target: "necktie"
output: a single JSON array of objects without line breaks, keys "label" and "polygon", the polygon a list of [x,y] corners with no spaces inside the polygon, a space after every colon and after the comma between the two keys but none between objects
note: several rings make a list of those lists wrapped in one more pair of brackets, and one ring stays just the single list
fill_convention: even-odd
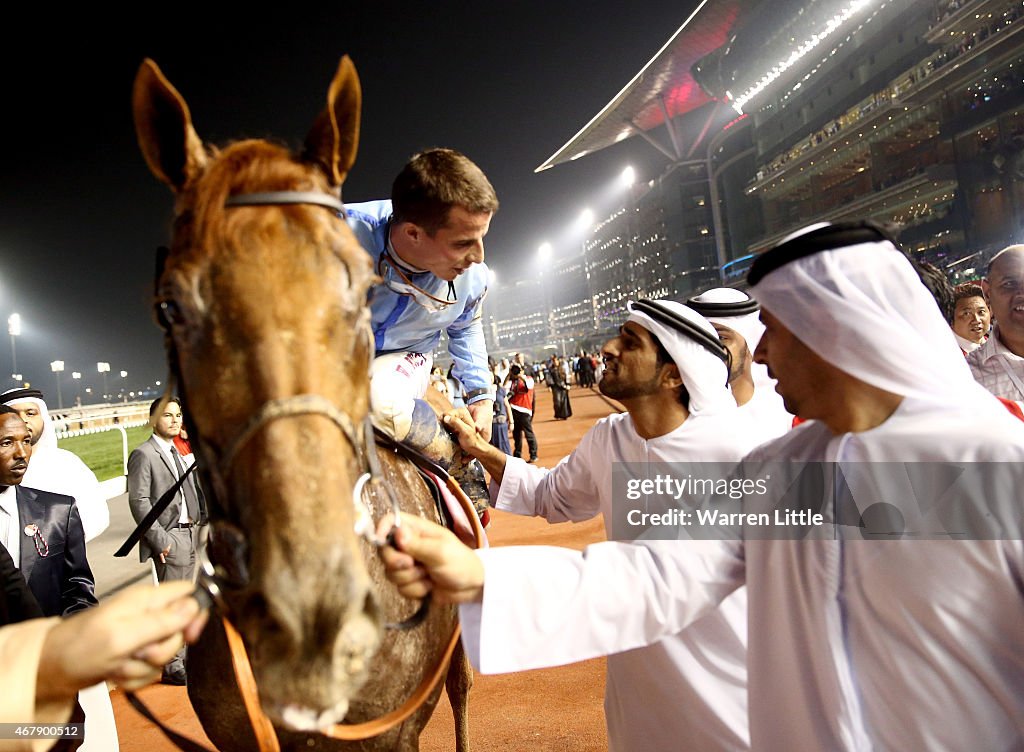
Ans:
[{"label": "necktie", "polygon": [[[199,508],[198,499],[195,493],[192,479],[186,479],[182,486],[181,490],[189,518],[198,522],[199,514]],[[179,480],[184,475],[185,471],[178,449],[172,446],[171,452]]]}]

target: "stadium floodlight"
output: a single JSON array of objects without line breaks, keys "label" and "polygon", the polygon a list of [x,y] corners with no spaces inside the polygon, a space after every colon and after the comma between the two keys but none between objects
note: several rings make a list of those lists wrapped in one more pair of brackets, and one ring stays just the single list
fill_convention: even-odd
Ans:
[{"label": "stadium floodlight", "polygon": [[58,408],[63,410],[62,400],[60,375],[65,369],[64,361],[60,360],[55,360],[50,363],[51,370],[56,376],[58,399]]},{"label": "stadium floodlight", "polygon": [[593,228],[594,220],[594,212],[590,209],[586,207],[580,214],[576,222],[576,229],[581,232],[586,232]]},{"label": "stadium floodlight", "polygon": [[634,168],[631,166],[627,166],[620,175],[620,181],[622,186],[626,188],[632,187],[635,183],[636,175]]},{"label": "stadium floodlight", "polygon": [[543,242],[538,249],[538,257],[541,262],[545,263],[550,260],[553,250],[552,245],[548,242]]}]

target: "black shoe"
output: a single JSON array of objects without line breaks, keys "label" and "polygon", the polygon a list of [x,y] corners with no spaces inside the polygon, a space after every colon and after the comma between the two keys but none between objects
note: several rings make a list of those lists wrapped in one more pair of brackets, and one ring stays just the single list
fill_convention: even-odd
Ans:
[{"label": "black shoe", "polygon": [[530,457],[530,459],[526,461],[531,464],[536,462],[538,458],[536,457],[538,456],[532,456],[534,457]]},{"label": "black shoe", "polygon": [[179,666],[169,670],[165,668],[162,675],[161,683],[176,686],[185,686],[187,683],[187,677],[185,669]]}]

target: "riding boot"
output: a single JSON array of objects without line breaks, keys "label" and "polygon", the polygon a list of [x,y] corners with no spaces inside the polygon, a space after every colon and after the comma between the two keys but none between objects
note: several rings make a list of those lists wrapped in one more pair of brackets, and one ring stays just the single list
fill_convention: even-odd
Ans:
[{"label": "riding boot", "polygon": [[442,424],[434,411],[426,401],[417,399],[412,414],[409,431],[400,441],[418,451],[438,464],[452,476],[472,502],[479,517],[486,525],[489,515],[490,498],[484,469],[479,461],[465,453],[454,438]]}]

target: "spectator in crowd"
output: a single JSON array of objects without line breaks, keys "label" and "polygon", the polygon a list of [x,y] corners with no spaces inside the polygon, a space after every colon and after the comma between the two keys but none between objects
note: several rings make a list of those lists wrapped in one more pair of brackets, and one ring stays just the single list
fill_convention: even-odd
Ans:
[{"label": "spectator in crowd", "polygon": [[107,499],[94,472],[74,453],[58,447],[56,431],[42,392],[36,389],[23,388],[9,390],[0,395],[0,403],[13,407],[27,424],[31,435],[32,460],[22,482],[25,487],[71,496],[75,499],[87,542],[95,538],[109,526],[110,519]]},{"label": "spectator in crowd", "polygon": [[466,406],[465,397],[466,393],[462,383],[455,374],[455,364],[451,363],[445,376],[446,393],[452,405],[457,408]]},{"label": "spectator in crowd", "polygon": [[595,384],[595,378],[594,376],[595,370],[593,357],[588,352],[582,351],[578,359],[578,365],[579,385],[584,388],[592,388]]},{"label": "spectator in crowd", "polygon": [[495,375],[499,378],[499,383],[504,384],[511,366],[507,358],[501,358],[494,370]]},{"label": "spectator in crowd", "polygon": [[551,365],[548,372],[553,404],[555,420],[566,420],[572,416],[572,410],[569,392],[569,383],[564,366],[564,362],[559,356],[553,355],[551,361]]},{"label": "spectator in crowd", "polygon": [[490,440],[490,445],[494,447],[506,455],[511,455],[510,434],[511,408],[506,388],[495,372],[495,384],[496,390],[494,414],[494,423]]},{"label": "spectator in crowd", "polygon": [[447,397],[448,391],[446,376],[445,371],[439,366],[434,366],[431,371],[430,384],[435,390]]},{"label": "spectator in crowd", "polygon": [[952,327],[959,345],[965,356],[980,347],[987,340],[991,321],[991,313],[984,292],[978,283],[965,283],[954,288],[954,309]]},{"label": "spectator in crowd", "polygon": [[538,447],[537,440],[532,427],[532,421],[534,410],[534,379],[523,372],[519,364],[511,366],[506,383],[509,395],[509,401],[513,423],[513,457],[521,457],[524,434],[529,452],[528,462],[533,463],[538,459]]},{"label": "spectator in crowd", "polygon": [[1024,401],[1024,245],[1011,245],[997,253],[989,263],[986,277],[981,284],[990,305],[994,324],[987,341],[967,356],[967,361],[976,379],[993,394],[1017,402]]}]

